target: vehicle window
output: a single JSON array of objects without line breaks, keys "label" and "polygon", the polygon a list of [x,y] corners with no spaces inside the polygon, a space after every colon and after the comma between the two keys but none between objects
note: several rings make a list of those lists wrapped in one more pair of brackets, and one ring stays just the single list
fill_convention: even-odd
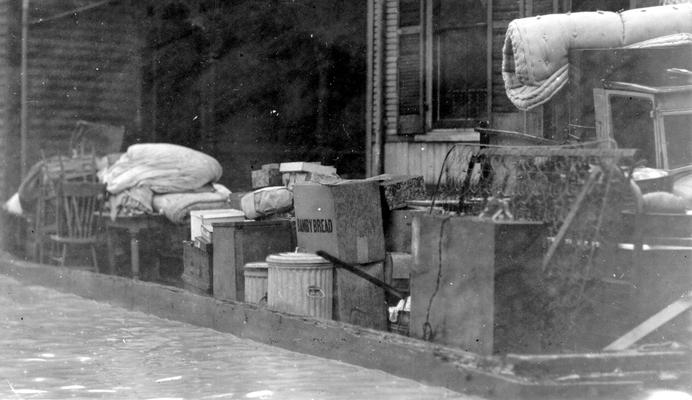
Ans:
[{"label": "vehicle window", "polygon": [[692,165],[692,114],[679,115],[667,116],[664,119],[666,146],[668,157],[668,165],[669,169],[677,168],[688,165]]},{"label": "vehicle window", "polygon": [[650,115],[653,106],[650,100],[635,97],[614,95],[610,97],[611,109],[612,109],[613,137],[617,143],[619,148],[635,148],[639,150],[639,160],[643,159],[647,160],[645,166],[655,168],[657,168],[655,148],[655,137],[653,121]]}]

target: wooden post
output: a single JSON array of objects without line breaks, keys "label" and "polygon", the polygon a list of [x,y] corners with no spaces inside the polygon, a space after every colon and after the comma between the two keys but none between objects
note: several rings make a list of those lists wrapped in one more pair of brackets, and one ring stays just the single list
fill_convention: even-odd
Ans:
[{"label": "wooden post", "polygon": [[22,0],[21,31],[21,55],[20,78],[20,176],[24,177],[27,171],[28,155],[28,108],[28,42],[29,20],[29,0]]},{"label": "wooden post", "polygon": [[366,134],[365,153],[366,163],[366,177],[373,176],[372,172],[373,168],[372,157],[373,133],[373,81],[373,63],[375,58],[374,53],[374,0],[367,0],[366,53],[366,110],[365,114]]},{"label": "wooden post", "polygon": [[489,126],[492,126],[492,112],[493,90],[493,80],[492,82],[493,73],[493,0],[488,0],[486,21],[487,25],[486,36],[487,44],[486,53],[486,80],[487,102],[486,106],[488,122]]}]

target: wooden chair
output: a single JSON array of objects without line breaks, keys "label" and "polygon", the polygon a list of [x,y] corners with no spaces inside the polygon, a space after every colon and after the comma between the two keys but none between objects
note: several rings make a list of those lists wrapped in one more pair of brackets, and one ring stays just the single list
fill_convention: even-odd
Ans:
[{"label": "wooden chair", "polygon": [[87,151],[103,155],[111,153],[117,153],[121,151],[125,130],[124,126],[117,126],[101,123],[80,120],[75,123],[75,128],[71,135],[69,147],[75,156],[88,154]]},{"label": "wooden chair", "polygon": [[[81,182],[59,181],[57,187],[58,204],[57,227],[57,233],[49,236],[51,240],[55,245],[51,260],[58,262],[62,267],[66,263],[68,247],[73,246],[90,246],[91,254],[94,272],[98,272],[98,265],[95,245],[98,241],[96,225],[98,221],[97,214],[101,209],[105,192],[105,185],[94,182]],[[61,254],[55,254],[57,249]]]},{"label": "wooden chair", "polygon": [[36,168],[35,175],[37,176],[32,190],[36,193],[36,205],[32,220],[32,225],[35,241],[33,252],[34,259],[42,264],[45,260],[46,250],[44,246],[50,242],[50,235],[57,233],[58,199],[58,187],[60,181],[87,181],[94,182],[98,180],[94,154],[72,158],[59,155],[55,157],[47,158],[41,150],[41,162],[37,163],[32,169]]}]

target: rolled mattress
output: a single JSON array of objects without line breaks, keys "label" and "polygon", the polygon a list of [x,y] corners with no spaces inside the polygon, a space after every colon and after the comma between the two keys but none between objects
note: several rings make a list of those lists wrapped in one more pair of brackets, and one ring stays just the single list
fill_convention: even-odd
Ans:
[{"label": "rolled mattress", "polygon": [[517,108],[527,110],[546,102],[568,82],[568,54],[571,49],[622,47],[662,36],[692,32],[692,3],[670,5],[635,9],[617,13],[601,11],[546,15],[513,20],[508,26],[503,47],[502,73],[508,97]]}]

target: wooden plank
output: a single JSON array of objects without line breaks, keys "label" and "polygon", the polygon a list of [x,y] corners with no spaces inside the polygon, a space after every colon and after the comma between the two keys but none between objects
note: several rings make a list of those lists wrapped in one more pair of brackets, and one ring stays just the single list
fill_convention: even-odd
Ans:
[{"label": "wooden plank", "polygon": [[579,193],[568,214],[562,224],[552,243],[543,259],[542,268],[545,271],[561,242],[568,230],[581,207],[581,204],[589,193],[594,185],[597,179],[601,174],[600,170],[594,170],[591,174]]},{"label": "wooden plank", "polygon": [[647,370],[671,370],[677,366],[685,369],[689,369],[690,352],[681,350],[672,351],[649,351],[645,352],[629,351],[614,353],[583,353],[539,355],[515,354],[507,354],[506,361],[511,364],[513,372],[519,376],[566,376],[576,374],[605,373],[617,370],[624,371]]},{"label": "wooden plank", "polygon": [[674,318],[684,312],[692,308],[692,291],[685,293],[682,298],[669,305],[627,333],[604,348],[604,351],[619,351],[627,349],[643,338]]},{"label": "wooden plank", "polygon": [[[613,398],[631,398],[643,388],[642,383],[626,374],[605,382],[569,382],[518,377],[508,372],[507,365],[501,357],[484,357],[457,349],[433,344],[393,334],[358,327],[338,322],[293,316],[263,309],[252,305],[195,295],[178,288],[112,276],[24,262],[15,259],[7,253],[0,253],[0,273],[26,283],[42,285],[91,299],[174,320],[206,327],[282,348],[380,370],[399,376],[420,381],[430,385],[440,385],[456,391],[497,399]],[[672,387],[677,382],[667,382]]]}]

